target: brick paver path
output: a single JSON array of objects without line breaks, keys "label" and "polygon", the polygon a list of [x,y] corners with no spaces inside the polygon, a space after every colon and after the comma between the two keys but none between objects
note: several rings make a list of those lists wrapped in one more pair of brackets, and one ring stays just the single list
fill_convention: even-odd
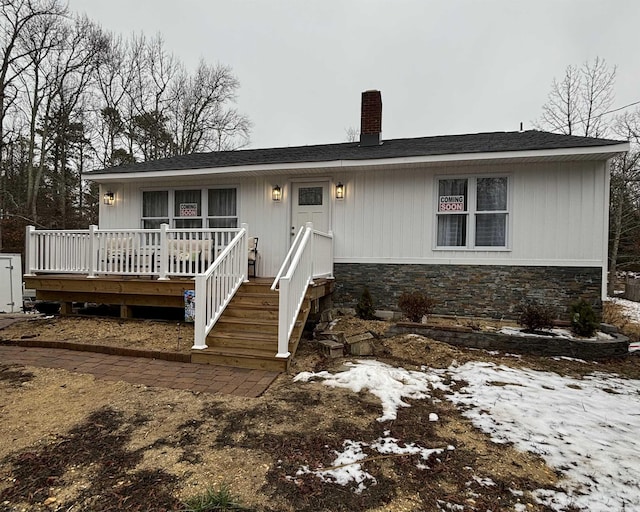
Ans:
[{"label": "brick paver path", "polygon": [[96,378],[114,381],[124,381],[136,384],[190,390],[209,393],[221,393],[247,397],[259,397],[277,377],[277,372],[244,369],[221,366],[174,362],[152,359],[101,354],[61,349],[54,349],[11,346],[0,346],[0,363],[65,369],[71,371],[93,374]]}]

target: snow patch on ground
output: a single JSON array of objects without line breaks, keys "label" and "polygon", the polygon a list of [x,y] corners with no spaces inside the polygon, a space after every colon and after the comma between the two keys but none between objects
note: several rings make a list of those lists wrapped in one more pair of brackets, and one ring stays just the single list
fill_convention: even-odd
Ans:
[{"label": "snow patch on ground", "polygon": [[618,298],[609,298],[608,301],[614,304],[616,304],[622,307],[625,315],[629,318],[629,320],[636,323],[640,323],[640,302],[631,301],[626,299]]},{"label": "snow patch on ground", "polygon": [[[635,461],[640,450],[640,415],[637,410],[640,397],[640,381],[620,378],[613,374],[597,372],[580,379],[523,368],[515,368],[483,362],[470,362],[460,366],[456,364],[442,370],[423,368],[422,372],[405,370],[374,361],[359,361],[347,365],[348,369],[334,375],[328,372],[302,373],[293,378],[297,383],[321,378],[326,385],[348,388],[356,392],[365,389],[381,399],[384,414],[377,420],[395,419],[398,407],[409,407],[403,398],[429,398],[433,389],[444,389],[450,393],[446,397],[459,407],[476,427],[489,434],[495,443],[512,443],[518,449],[539,454],[549,465],[562,473],[561,491],[541,489],[535,492],[539,501],[560,512],[570,506],[594,512],[608,512],[612,510],[632,510],[640,501],[640,465]],[[386,436],[370,444],[347,440],[329,469],[301,468],[299,474],[313,473],[324,480],[345,484],[356,482],[356,492],[360,492],[376,480],[362,468],[362,461],[367,458],[364,449],[382,454],[391,453],[419,453],[424,460],[438,451],[411,444],[401,445],[399,440]],[[454,392],[442,384],[447,379],[466,383],[464,387]],[[442,502],[437,505],[442,510],[453,510],[458,505]],[[488,478],[477,482],[491,486]]]},{"label": "snow patch on ground", "polygon": [[636,413],[640,390],[640,383],[635,380],[625,380],[609,374],[596,373],[579,380],[552,373],[474,362],[445,370],[456,380],[465,380],[469,385],[447,397],[466,410],[462,413],[471,419],[474,425],[490,435],[493,441],[499,443],[512,442],[518,449],[539,454],[551,466],[564,473],[562,484],[566,491],[539,490],[538,495],[541,502],[556,510],[561,510],[571,504],[584,510],[599,511],[622,510],[640,502],[640,490],[636,484],[640,479],[640,466],[636,463],[634,454],[640,450],[640,440],[636,434],[640,429],[640,416]]},{"label": "snow patch on ground", "polygon": [[[609,298],[608,301],[614,304],[616,304],[622,307],[624,316],[628,318],[632,322],[636,323],[640,323],[640,303],[620,298]],[[628,349],[630,353],[640,351],[640,342],[631,342]]]},{"label": "snow patch on ground", "polygon": [[[302,466],[295,475],[300,476],[307,474],[313,474],[325,482],[335,483],[345,486],[355,482],[354,491],[359,494],[369,486],[377,483],[376,478],[363,469],[360,461],[373,457],[365,453],[364,449],[368,448],[382,455],[419,455],[426,462],[431,456],[439,454],[446,450],[453,450],[452,445],[446,448],[428,449],[412,443],[401,445],[396,438],[390,437],[387,430],[384,437],[379,438],[371,444],[349,440],[343,441],[343,452],[335,451],[336,457],[329,468],[311,469],[307,466]],[[418,469],[430,469],[426,464],[417,464]]]},{"label": "snow patch on ground", "polygon": [[294,382],[307,382],[313,379],[323,379],[325,385],[350,389],[356,393],[365,389],[381,400],[383,413],[377,420],[381,422],[396,419],[398,407],[410,407],[403,399],[423,399],[431,397],[431,390],[436,388],[445,389],[441,379],[438,375],[415,371],[411,371],[393,367],[381,362],[370,360],[363,360],[353,363],[346,363],[348,370],[334,374],[325,371],[316,373],[310,372],[302,372],[294,377]]},{"label": "snow patch on ground", "polygon": [[570,330],[561,328],[556,328],[545,330],[544,333],[529,333],[520,328],[508,327],[503,327],[498,332],[502,334],[519,337],[547,337],[551,335],[556,338],[565,339],[574,339],[594,341],[597,340],[613,340],[614,337],[606,333],[598,331],[595,336],[588,338],[575,336]]}]

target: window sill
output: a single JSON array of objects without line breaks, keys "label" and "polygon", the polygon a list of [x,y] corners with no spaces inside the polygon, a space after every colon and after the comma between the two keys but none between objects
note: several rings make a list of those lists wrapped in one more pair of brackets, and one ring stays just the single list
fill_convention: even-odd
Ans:
[{"label": "window sill", "polygon": [[471,252],[511,252],[511,247],[469,247],[451,246],[449,247],[434,247],[433,250],[436,251],[444,251]]}]

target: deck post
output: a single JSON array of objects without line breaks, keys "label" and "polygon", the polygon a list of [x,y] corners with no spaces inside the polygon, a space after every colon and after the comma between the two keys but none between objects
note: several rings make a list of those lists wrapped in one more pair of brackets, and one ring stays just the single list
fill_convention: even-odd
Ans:
[{"label": "deck post", "polygon": [[96,232],[99,226],[93,225],[89,225],[89,245],[88,249],[89,255],[89,269],[88,278],[96,278],[96,269],[99,256],[98,253],[98,248],[99,244],[97,242]]},{"label": "deck post", "polygon": [[242,257],[241,255],[243,278],[243,282],[249,282],[248,271],[248,231],[249,227],[247,223],[242,223],[240,227],[246,231],[243,238],[242,247]]},{"label": "deck post", "polygon": [[333,274],[334,266],[334,250],[333,235],[333,231],[329,229],[328,235],[330,236],[331,242],[331,248],[329,256],[329,263],[330,273],[329,278],[332,279],[334,278],[334,272]]},{"label": "deck post", "polygon": [[[169,262],[168,260],[169,256],[168,251],[168,234],[169,225],[164,223],[160,227],[160,252],[159,256],[160,260],[159,269],[159,280],[167,280],[168,266]],[[196,304],[197,307],[197,301]]]},{"label": "deck post", "polygon": [[204,274],[197,274],[195,277],[195,308],[194,331],[194,344],[191,349],[202,350],[207,348],[206,341],[206,328],[208,320],[207,315],[208,292],[207,287],[207,280]]},{"label": "deck post", "polygon": [[288,313],[290,278],[286,277],[281,277],[279,283],[279,314],[278,337],[278,351],[275,357],[286,359],[291,355],[288,349]]},{"label": "deck post", "polygon": [[310,273],[309,271],[310,279],[309,284],[312,285],[314,284],[313,278],[314,274],[314,270],[315,250],[314,245],[315,235],[313,231],[313,223],[308,221],[305,225],[307,229],[312,233],[309,240],[310,248],[309,248],[311,256],[310,261]]},{"label": "deck post", "polygon": [[31,225],[26,226],[25,247],[25,275],[31,276],[35,276],[34,270],[36,262],[36,254],[35,250],[36,246],[34,238],[35,238],[35,227]]}]

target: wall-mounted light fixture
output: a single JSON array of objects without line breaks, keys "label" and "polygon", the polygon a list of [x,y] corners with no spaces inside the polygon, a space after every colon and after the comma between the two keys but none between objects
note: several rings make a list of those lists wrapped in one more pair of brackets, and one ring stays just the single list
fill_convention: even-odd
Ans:
[{"label": "wall-mounted light fixture", "polygon": [[109,206],[113,206],[115,201],[115,195],[113,192],[109,191],[104,194],[103,199],[104,204]]},{"label": "wall-mounted light fixture", "polygon": [[335,193],[335,194],[336,199],[340,199],[338,200],[344,199],[344,192],[345,192],[343,183],[342,182],[338,182],[336,186]]},{"label": "wall-mounted light fixture", "polygon": [[273,187],[272,192],[272,200],[276,202],[280,201],[282,196],[282,192],[280,187],[281,186],[277,185]]}]

